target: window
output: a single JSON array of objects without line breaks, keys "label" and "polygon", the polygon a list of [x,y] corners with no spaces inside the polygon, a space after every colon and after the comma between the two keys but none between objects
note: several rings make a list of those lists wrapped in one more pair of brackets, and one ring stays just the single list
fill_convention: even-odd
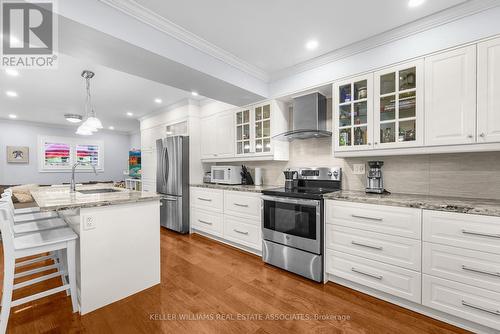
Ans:
[{"label": "window", "polygon": [[40,172],[60,172],[71,171],[72,165],[76,162],[81,162],[89,165],[79,167],[79,171],[87,169],[92,172],[91,164],[98,170],[103,170],[103,144],[101,141],[89,140],[83,140],[79,138],[49,137],[39,136],[39,168]]},{"label": "window", "polygon": [[58,143],[46,142],[44,145],[44,165],[47,167],[55,167],[62,168],[70,166],[70,145],[63,143]]},{"label": "window", "polygon": [[77,160],[78,162],[87,163],[92,165],[96,167],[99,165],[99,146],[95,145],[77,145],[76,148],[76,152]]}]

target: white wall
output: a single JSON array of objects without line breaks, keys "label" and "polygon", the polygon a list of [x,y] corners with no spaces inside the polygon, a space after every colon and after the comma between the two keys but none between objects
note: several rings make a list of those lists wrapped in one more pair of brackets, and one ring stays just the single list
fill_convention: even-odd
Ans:
[{"label": "white wall", "polygon": [[132,149],[140,149],[141,147],[141,136],[140,131],[137,131],[129,135],[129,148]]},{"label": "white wall", "polygon": [[[5,185],[33,183],[40,184],[57,184],[69,182],[71,176],[69,172],[39,172],[38,167],[38,144],[37,140],[39,135],[67,137],[76,137],[72,128],[52,127],[49,125],[43,125],[35,123],[2,120],[0,123],[0,184]],[[97,176],[92,172],[79,172],[75,177],[77,182],[98,181],[105,181],[110,180],[117,181],[124,180],[123,171],[128,168],[128,152],[131,142],[130,135],[101,131],[91,137],[94,140],[102,140],[104,143],[104,172],[99,172]],[[6,158],[6,146],[29,146],[29,164],[17,164],[7,163]]]}]

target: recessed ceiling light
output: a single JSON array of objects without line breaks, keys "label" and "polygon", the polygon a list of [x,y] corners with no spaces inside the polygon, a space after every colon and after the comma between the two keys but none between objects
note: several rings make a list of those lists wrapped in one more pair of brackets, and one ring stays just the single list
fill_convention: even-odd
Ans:
[{"label": "recessed ceiling light", "polygon": [[190,93],[194,96],[198,96],[199,95],[198,92],[194,91],[193,91]]},{"label": "recessed ceiling light", "polygon": [[13,91],[7,91],[5,92],[7,96],[12,97],[16,97],[18,96],[17,92]]},{"label": "recessed ceiling light", "polygon": [[155,97],[154,102],[158,104],[162,103],[162,99],[158,98],[156,98]]},{"label": "recessed ceiling light", "polygon": [[64,116],[67,121],[71,123],[78,123],[82,121],[82,116],[77,114],[65,114]]},{"label": "recessed ceiling light", "polygon": [[17,117],[17,115],[13,114],[9,114],[8,117],[12,119],[16,119]]},{"label": "recessed ceiling light", "polygon": [[11,68],[6,68],[5,71],[5,73],[11,76],[17,76],[19,75],[19,71],[15,69]]},{"label": "recessed ceiling light", "polygon": [[408,5],[408,6],[414,8],[412,7],[417,7],[421,5],[426,1],[424,0],[409,0]]},{"label": "recessed ceiling light", "polygon": [[319,44],[317,40],[312,40],[308,41],[305,45],[306,49],[311,50],[313,50],[317,48]]},{"label": "recessed ceiling light", "polygon": [[134,115],[132,112],[127,112],[126,115],[130,117]]},{"label": "recessed ceiling light", "polygon": [[114,130],[115,129],[114,126],[109,126],[108,129],[110,130]]}]

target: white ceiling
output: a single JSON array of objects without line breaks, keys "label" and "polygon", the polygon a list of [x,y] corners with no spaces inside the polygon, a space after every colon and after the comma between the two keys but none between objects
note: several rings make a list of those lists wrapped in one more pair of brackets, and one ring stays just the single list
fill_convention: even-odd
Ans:
[{"label": "white ceiling", "polygon": [[[165,106],[173,104],[188,97],[192,98],[191,93],[152,81],[98,65],[93,64],[65,55],[59,54],[58,70],[21,70],[19,76],[14,77],[7,75],[2,69],[0,76],[0,118],[8,118],[8,114],[16,114],[18,120],[73,126],[76,130],[77,125],[72,125],[64,119],[64,114],[69,113],[84,114],[85,86],[84,79],[80,76],[83,69],[91,70],[96,73],[91,82],[91,91],[93,103],[98,117],[103,123],[104,127],[114,126],[115,131],[131,132],[139,130],[139,123],[137,118]],[[19,94],[16,98],[9,97],[4,93],[11,89]],[[163,102],[159,104],[154,102],[154,98],[161,98]],[[131,112],[135,115],[131,118],[125,114]]]},{"label": "white ceiling", "polygon": [[[333,51],[353,43],[387,31],[466,1],[462,0],[428,0],[421,6],[414,8],[408,8],[408,0],[294,0],[261,0],[245,1],[223,0],[162,0],[135,0],[135,2],[214,45],[267,72],[272,73]],[[309,39],[316,39],[320,46],[314,51],[307,51],[304,46]]]}]

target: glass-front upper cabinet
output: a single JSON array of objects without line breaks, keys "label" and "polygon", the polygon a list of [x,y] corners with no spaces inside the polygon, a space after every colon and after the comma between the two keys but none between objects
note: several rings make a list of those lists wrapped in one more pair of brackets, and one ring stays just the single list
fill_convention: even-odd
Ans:
[{"label": "glass-front upper cabinet", "polygon": [[262,153],[271,152],[271,130],[270,126],[271,122],[271,104],[266,104],[261,106],[257,106],[254,110],[254,122],[255,138],[254,136],[255,153]]},{"label": "glass-front upper cabinet", "polygon": [[333,85],[334,99],[334,137],[333,135],[334,146],[336,151],[349,150],[360,150],[372,148],[373,110],[373,74],[361,76],[338,82]]},{"label": "glass-front upper cabinet", "polygon": [[251,116],[251,109],[245,109],[236,112],[236,154],[247,154],[251,152],[250,143],[251,145],[250,134],[251,126],[250,122]]},{"label": "glass-front upper cabinet", "polygon": [[394,147],[401,147],[421,145],[423,141],[423,61],[415,61],[417,62],[408,63],[376,72],[374,76],[375,102],[374,143],[374,149]]}]

